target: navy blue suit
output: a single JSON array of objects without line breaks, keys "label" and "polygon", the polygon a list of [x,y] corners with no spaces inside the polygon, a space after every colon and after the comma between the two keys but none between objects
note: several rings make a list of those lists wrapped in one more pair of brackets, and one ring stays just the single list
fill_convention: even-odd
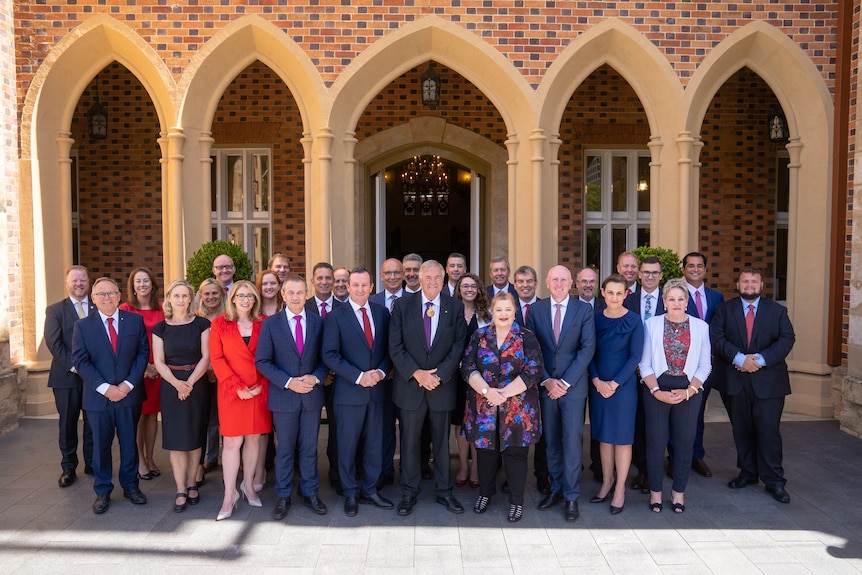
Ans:
[{"label": "navy blue suit", "polygon": [[[82,410],[82,398],[83,390],[81,377],[73,372],[72,349],[74,327],[79,318],[73,302],[68,297],[47,307],[44,333],[46,345],[53,356],[48,379],[48,387],[52,389],[59,418],[59,448],[62,456],[61,464],[62,470],[74,470],[78,464],[77,448],[78,444],[77,422]],[[83,435],[83,455],[86,466],[92,466],[93,440],[89,422],[85,412]],[[96,312],[96,308],[92,303],[88,303],[88,315]]]},{"label": "navy blue suit", "polygon": [[[319,488],[319,476],[317,468],[317,447],[321,410],[324,404],[322,383],[328,372],[322,361],[321,350],[324,320],[320,316],[306,313],[303,354],[300,356],[293,333],[286,314],[293,314],[287,309],[263,320],[256,355],[257,370],[269,381],[268,407],[273,413],[273,422],[278,443],[276,455],[276,493],[279,498],[290,498],[293,487],[292,483],[295,465],[294,453],[298,445],[300,480],[300,490],[304,496],[316,496]],[[301,394],[285,387],[291,377],[299,377],[309,374],[316,376],[321,383],[307,393]]]},{"label": "navy blue suit", "polygon": [[[324,402],[326,409],[326,420],[328,428],[328,433],[326,453],[329,464],[329,472],[330,482],[335,485],[341,481],[338,479],[337,446],[337,424],[332,401],[332,391],[331,380],[326,380],[323,388],[324,398]],[[320,309],[318,308],[314,295],[306,300],[305,309],[307,315],[312,314],[320,316]],[[343,304],[333,296],[331,300],[332,306],[327,308],[327,315]]]},{"label": "navy blue suit", "polygon": [[[333,383],[333,401],[338,423],[338,463],[340,479],[346,497],[358,497],[360,486],[362,494],[375,494],[377,482],[382,472],[383,456],[383,405],[385,398],[384,379],[372,387],[364,387],[356,383],[362,372],[379,369],[386,376],[392,366],[388,355],[389,313],[385,307],[369,301],[367,305],[374,328],[373,348],[368,346],[363,328],[350,302],[340,307],[328,318],[323,341],[323,359],[328,368],[336,374]],[[361,486],[356,483],[356,457],[360,441],[362,446],[362,467]]]},{"label": "navy blue suit", "polygon": [[[507,285],[506,291],[514,297],[517,302],[518,300],[518,294],[513,284],[510,281]],[[486,286],[486,292],[488,296],[489,305],[495,294],[495,288],[493,284]]]},{"label": "navy blue suit", "polygon": [[[146,330],[141,315],[119,310],[117,330],[118,336],[117,350],[115,354],[100,314],[96,310],[76,323],[73,338],[73,362],[83,381],[83,408],[90,419],[94,439],[93,468],[95,477],[94,488],[97,495],[109,495],[112,490],[112,457],[111,450],[115,429],[120,449],[120,467],[118,475],[119,482],[124,489],[134,489],[138,487],[138,456],[136,444],[137,427],[146,393],[143,377],[149,358],[149,348]],[[125,398],[117,402],[111,401],[96,390],[101,384],[117,385],[127,381],[134,387]]]},{"label": "navy blue suit", "polygon": [[[396,429],[397,409],[392,399],[393,387],[393,374],[390,369],[389,376],[381,382],[384,390],[383,411],[383,428],[382,475],[391,479],[394,475],[394,459],[396,448]],[[369,301],[386,307],[390,312],[388,303],[389,293],[385,290],[370,296]],[[410,295],[403,287],[398,298]]]},{"label": "navy blue suit", "polygon": [[541,347],[544,361],[542,381],[552,378],[564,380],[570,386],[566,394],[555,400],[550,398],[547,391],[542,387],[540,399],[549,473],[552,493],[561,493],[567,501],[577,501],[580,494],[580,483],[584,421],[588,384],[587,370],[595,350],[596,341],[593,307],[570,296],[561,327],[559,342],[554,341],[552,314],[553,298],[537,301],[530,309],[527,320],[527,328],[535,334]]}]

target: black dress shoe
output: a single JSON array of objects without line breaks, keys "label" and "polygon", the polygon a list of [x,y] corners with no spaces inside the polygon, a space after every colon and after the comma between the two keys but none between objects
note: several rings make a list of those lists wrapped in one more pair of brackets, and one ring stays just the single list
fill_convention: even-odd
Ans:
[{"label": "black dress shoe", "polygon": [[279,498],[273,510],[272,515],[274,520],[280,520],[287,516],[289,510],[291,506],[291,500],[289,496],[285,498]]},{"label": "black dress shoe", "polygon": [[566,501],[565,506],[565,512],[564,516],[566,522],[575,522],[579,517],[579,510],[577,501]]},{"label": "black dress shoe", "polygon": [[101,514],[105,513],[108,509],[110,501],[110,497],[109,493],[104,495],[98,495],[95,500],[93,504],[93,510],[95,514]]},{"label": "black dress shoe", "polygon": [[782,503],[790,503],[790,498],[789,493],[782,487],[771,487],[767,486],[766,491],[770,492],[775,500]]},{"label": "black dress shoe", "polygon": [[421,476],[423,480],[429,480],[434,478],[434,474],[429,464],[422,465]]},{"label": "black dress shoe", "polygon": [[550,493],[550,481],[548,477],[537,477],[536,484],[537,482],[537,489],[540,494],[546,495]]},{"label": "black dress shoe", "polygon": [[638,473],[635,477],[631,482],[631,488],[634,490],[640,490],[645,483],[646,479],[644,474]]},{"label": "black dress shoe", "polygon": [[311,509],[313,513],[320,515],[324,515],[327,513],[327,509],[324,503],[320,500],[318,496],[314,495],[315,496],[303,496],[303,504]]},{"label": "black dress shoe", "polygon": [[130,500],[133,504],[138,505],[142,505],[147,503],[147,498],[139,488],[133,488],[131,489],[124,489],[123,492],[124,497]]},{"label": "black dress shoe", "polygon": [[563,500],[563,495],[559,492],[549,493],[539,504],[538,507],[539,510],[545,510],[550,508],[554,506]]},{"label": "black dress shoe", "polygon": [[417,500],[415,496],[403,496],[401,501],[398,505],[397,510],[398,515],[403,516],[409,515],[413,512],[413,508],[416,504]]},{"label": "black dress shoe", "polygon": [[94,475],[94,471],[92,466],[88,464],[85,464],[84,470],[84,474],[89,476],[93,476]]},{"label": "black dress shoe", "polygon": [[61,487],[67,487],[73,484],[76,479],[76,473],[74,469],[65,469],[58,480],[58,485]]},{"label": "black dress shoe", "polygon": [[446,496],[437,496],[435,500],[436,503],[443,505],[446,509],[448,511],[455,514],[460,514],[464,512],[463,506],[453,496],[450,495]]},{"label": "black dress shoe", "polygon": [[360,495],[358,499],[358,503],[372,505],[384,509],[390,509],[394,507],[394,504],[389,500],[376,493],[374,494],[370,494]]},{"label": "black dress shoe", "polygon": [[357,497],[350,496],[345,499],[344,509],[346,516],[351,517],[357,516],[358,508]]},{"label": "black dress shoe", "polygon": [[696,472],[702,476],[707,478],[712,477],[712,472],[710,468],[702,458],[700,459],[693,459],[692,464],[692,469]]},{"label": "black dress shoe", "polygon": [[727,484],[729,488],[734,489],[739,489],[751,485],[758,483],[757,479],[739,476],[732,480]]}]

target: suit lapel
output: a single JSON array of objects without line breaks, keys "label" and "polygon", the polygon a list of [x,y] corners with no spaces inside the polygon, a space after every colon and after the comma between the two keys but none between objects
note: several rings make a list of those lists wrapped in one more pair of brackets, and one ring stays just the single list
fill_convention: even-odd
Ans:
[{"label": "suit lapel", "polygon": [[[279,316],[279,325],[283,333],[285,338],[290,344],[294,352],[300,357],[293,331],[292,331],[286,314],[280,311]],[[310,315],[307,309],[306,312],[306,326],[308,326],[310,322],[308,319]],[[305,334],[306,340],[309,334]]]},{"label": "suit lapel", "polygon": [[[437,329],[435,333],[432,342],[431,349],[433,349],[440,339],[439,336],[442,327],[448,327],[449,323],[449,319],[451,316],[451,298],[446,298],[440,297],[440,316],[438,319]],[[424,334],[424,324],[423,326],[423,336]],[[420,306],[420,313],[421,311],[421,304]],[[420,305],[421,303],[421,297],[420,299]]]}]

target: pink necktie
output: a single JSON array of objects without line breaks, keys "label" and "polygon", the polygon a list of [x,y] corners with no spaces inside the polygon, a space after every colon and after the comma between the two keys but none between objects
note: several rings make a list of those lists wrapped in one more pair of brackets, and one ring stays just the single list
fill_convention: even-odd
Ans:
[{"label": "pink necktie", "polygon": [[705,320],[705,312],[704,312],[702,299],[699,291],[695,291],[695,303],[697,310],[699,318]]},{"label": "pink necktie", "polygon": [[118,335],[115,329],[113,323],[115,318],[107,318],[108,326],[108,331],[111,344],[114,353],[116,356],[118,344]]},{"label": "pink necktie", "polygon": [[555,343],[559,343],[559,339],[561,330],[561,310],[562,304],[555,304],[556,309],[553,322],[553,327],[554,337]]},{"label": "pink necktie", "polygon": [[748,311],[746,314],[745,319],[747,335],[747,343],[750,347],[753,333],[753,329],[755,318],[754,308],[753,304],[748,304]]},{"label": "pink necktie", "polygon": [[295,339],[298,352],[301,357],[304,350],[304,341],[303,332],[301,324],[301,315],[295,315],[294,319],[296,323],[295,334]]},{"label": "pink necktie", "polygon": [[369,346],[369,348],[373,348],[373,336],[370,321],[366,310],[363,306],[359,309],[362,313],[363,327],[365,335],[366,340]]},{"label": "pink necktie", "polygon": [[326,318],[327,314],[326,307],[327,306],[326,302],[322,302],[320,306],[320,315],[322,318]]}]

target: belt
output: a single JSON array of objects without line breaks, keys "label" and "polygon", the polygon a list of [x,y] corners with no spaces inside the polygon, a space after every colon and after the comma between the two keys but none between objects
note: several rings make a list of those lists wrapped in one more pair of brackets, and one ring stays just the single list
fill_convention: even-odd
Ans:
[{"label": "belt", "polygon": [[183,365],[179,366],[171,365],[167,365],[168,368],[174,371],[190,371],[194,370],[197,366],[197,364],[192,364],[190,365]]}]

